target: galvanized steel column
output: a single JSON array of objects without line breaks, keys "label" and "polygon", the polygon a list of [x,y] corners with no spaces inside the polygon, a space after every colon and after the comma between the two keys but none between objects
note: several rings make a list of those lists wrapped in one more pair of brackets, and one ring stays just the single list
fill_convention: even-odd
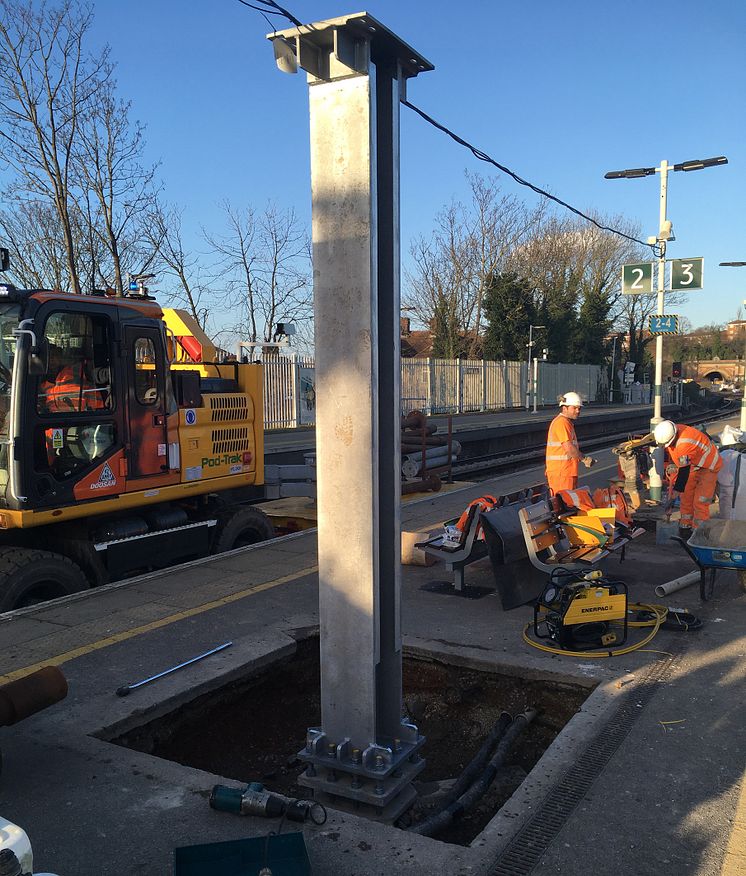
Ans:
[{"label": "galvanized steel column", "polygon": [[287,43],[278,50],[286,56],[292,38],[299,62],[310,56],[310,106],[316,378],[316,441],[321,672],[321,728],[310,728],[305,756],[310,765],[304,782],[318,791],[385,808],[395,798],[421,768],[417,752],[422,742],[415,726],[403,722],[400,611],[400,473],[399,104],[405,78],[432,67],[371,17],[363,13],[275,35]]}]

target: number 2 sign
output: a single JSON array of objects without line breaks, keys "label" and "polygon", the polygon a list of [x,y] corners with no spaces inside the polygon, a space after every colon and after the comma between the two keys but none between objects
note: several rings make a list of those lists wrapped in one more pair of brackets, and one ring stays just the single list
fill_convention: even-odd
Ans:
[{"label": "number 2 sign", "polygon": [[634,264],[624,265],[622,269],[622,292],[625,294],[649,294],[653,292],[653,263],[642,263],[640,264]]}]

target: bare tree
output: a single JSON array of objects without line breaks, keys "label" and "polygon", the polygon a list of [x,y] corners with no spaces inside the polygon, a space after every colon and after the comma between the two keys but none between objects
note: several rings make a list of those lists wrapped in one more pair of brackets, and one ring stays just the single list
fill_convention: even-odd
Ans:
[{"label": "bare tree", "polygon": [[260,215],[251,207],[239,211],[226,201],[223,205],[227,221],[226,232],[221,235],[205,233],[205,238],[217,258],[217,275],[223,287],[223,304],[233,316],[228,329],[242,340],[268,343],[273,340],[276,322],[310,322],[312,318],[312,297],[310,243],[307,231],[302,227],[293,210],[284,211],[270,203]]},{"label": "bare tree", "polygon": [[[582,220],[552,214],[537,226],[531,238],[512,253],[509,262],[512,270],[530,283],[534,291],[534,303],[538,321],[547,325],[546,336],[547,343],[555,358],[587,361],[603,359],[606,333],[611,325],[626,331],[620,323],[620,313],[629,303],[622,300],[620,279],[622,264],[644,260],[644,254],[635,243],[620,235],[601,229]],[[632,238],[637,230],[621,216],[605,217],[596,215],[597,222],[618,229]],[[632,326],[636,326],[638,314],[631,311]]]},{"label": "bare tree", "polygon": [[407,274],[409,288],[402,301],[421,323],[432,327],[444,355],[478,355],[481,348],[481,333],[483,325],[484,296],[495,275],[502,271],[510,253],[525,240],[542,216],[544,208],[542,204],[531,210],[513,196],[502,195],[498,182],[467,174],[471,195],[469,206],[454,202],[436,216],[436,227],[429,240],[422,237],[416,239],[409,250],[414,264]]},{"label": "bare tree", "polygon": [[81,292],[77,261],[73,190],[75,184],[73,155],[82,109],[87,106],[110,72],[106,48],[96,57],[87,56],[83,41],[92,23],[92,10],[89,5],[66,0],[56,7],[19,0],[0,0],[0,155],[16,175],[10,189],[11,196],[37,198],[53,205],[57,214],[65,249],[70,288],[77,293]]},{"label": "bare tree", "polygon": [[215,306],[205,282],[198,255],[185,248],[182,231],[182,211],[174,207],[155,201],[147,212],[145,232],[149,247],[149,257],[142,262],[140,271],[144,272],[152,268],[157,271],[162,271],[172,285],[164,291],[170,303],[185,307],[202,328],[206,328],[211,304]]},{"label": "bare tree", "polygon": [[19,288],[38,289],[69,289],[69,267],[64,241],[60,233],[58,215],[52,206],[40,201],[19,202],[13,209],[0,211],[0,237],[11,250],[11,264],[8,276]]},{"label": "bare tree", "polygon": [[[141,161],[144,145],[144,128],[139,122],[131,124],[129,116],[131,105],[116,98],[115,85],[108,67],[100,87],[81,112],[81,122],[73,153],[84,195],[90,235],[89,246],[92,264],[91,285],[95,287],[95,273],[106,279],[105,284],[113,287],[118,295],[123,295],[125,267],[141,260],[145,220],[155,203],[154,179],[156,167],[143,168]],[[103,246],[107,256],[105,266],[95,260],[94,236]]]}]

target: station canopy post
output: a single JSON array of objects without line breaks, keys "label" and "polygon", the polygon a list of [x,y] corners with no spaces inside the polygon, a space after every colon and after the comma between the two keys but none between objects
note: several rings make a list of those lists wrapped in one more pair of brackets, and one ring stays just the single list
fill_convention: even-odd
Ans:
[{"label": "station canopy post", "polygon": [[400,340],[399,105],[409,79],[434,67],[366,12],[270,33],[278,66],[286,72],[306,71],[309,87],[316,377],[316,436],[321,697],[321,726],[310,728],[300,758],[308,764],[300,783],[312,789],[315,797],[340,808],[350,807],[385,821],[394,821],[416,797],[411,781],[425,766],[420,751],[425,740],[403,712],[400,610]]}]

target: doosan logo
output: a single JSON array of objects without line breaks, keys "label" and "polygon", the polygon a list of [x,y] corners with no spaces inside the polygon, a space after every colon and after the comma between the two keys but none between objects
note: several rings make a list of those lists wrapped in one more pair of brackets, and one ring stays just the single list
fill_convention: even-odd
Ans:
[{"label": "doosan logo", "polygon": [[90,489],[93,490],[108,488],[116,485],[117,481],[108,463],[106,463],[102,469],[100,474],[98,480],[90,485]]}]

